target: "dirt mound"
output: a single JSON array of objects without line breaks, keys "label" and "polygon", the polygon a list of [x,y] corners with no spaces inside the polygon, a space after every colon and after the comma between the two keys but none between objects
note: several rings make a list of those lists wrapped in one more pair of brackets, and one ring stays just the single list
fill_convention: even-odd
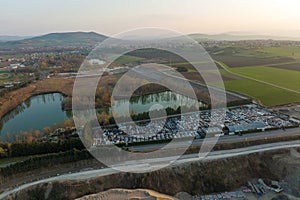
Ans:
[{"label": "dirt mound", "polygon": [[112,189],[107,191],[96,194],[89,195],[76,199],[79,200],[120,200],[118,199],[127,200],[175,200],[175,198],[167,196],[167,195],[160,194],[156,192],[149,190],[139,189],[135,190],[117,189]]}]

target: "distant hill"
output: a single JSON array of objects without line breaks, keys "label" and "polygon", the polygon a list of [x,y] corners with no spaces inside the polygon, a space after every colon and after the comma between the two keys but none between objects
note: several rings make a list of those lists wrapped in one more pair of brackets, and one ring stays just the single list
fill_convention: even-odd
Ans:
[{"label": "distant hill", "polygon": [[213,35],[203,34],[190,34],[189,36],[198,41],[213,40],[226,40],[230,41],[247,40],[266,40],[270,39],[275,40],[300,40],[300,38],[292,37],[276,36],[258,35],[241,35],[229,34],[225,33],[223,34],[217,34]]},{"label": "distant hill", "polygon": [[[21,49],[26,48],[37,48],[60,47],[79,47],[94,46],[99,43],[108,38],[107,36],[103,35],[93,32],[67,32],[63,33],[52,33],[41,36],[33,37],[29,38],[20,36],[0,36],[0,50],[8,51]],[[211,35],[205,34],[190,34],[189,36],[198,41],[217,40],[228,40],[232,41],[243,40],[265,40],[269,39],[278,40],[300,40],[300,38],[286,37],[275,36],[253,35],[241,35],[235,34],[226,33],[222,34]]]},{"label": "distant hill", "polygon": [[0,42],[4,42],[13,41],[21,40],[25,39],[32,38],[32,36],[10,36],[0,35]]},{"label": "distant hill", "polygon": [[28,47],[51,47],[58,46],[62,47],[77,46],[85,46],[94,45],[102,41],[108,37],[94,32],[67,32],[65,33],[52,33],[45,35],[16,41],[12,41],[1,43],[0,42],[0,47],[13,47],[17,48]]}]

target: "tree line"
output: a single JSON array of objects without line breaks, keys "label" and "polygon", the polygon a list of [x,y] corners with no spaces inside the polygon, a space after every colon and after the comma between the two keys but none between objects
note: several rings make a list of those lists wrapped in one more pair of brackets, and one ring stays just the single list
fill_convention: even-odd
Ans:
[{"label": "tree line", "polygon": [[8,166],[0,169],[0,174],[5,177],[24,172],[43,167],[50,167],[59,164],[74,162],[87,159],[91,159],[92,157],[87,150],[83,150],[73,149],[68,151],[49,154],[33,157],[30,158],[24,161],[15,163]]},{"label": "tree line", "polygon": [[59,142],[49,142],[51,141],[43,142],[35,142],[29,143],[25,142],[7,143],[0,143],[0,158],[7,158],[25,156],[37,155],[53,153],[64,152],[68,151],[72,149],[76,149],[81,150],[85,149],[84,145],[82,143],[79,137],[73,137],[68,139],[62,140],[57,141]]}]

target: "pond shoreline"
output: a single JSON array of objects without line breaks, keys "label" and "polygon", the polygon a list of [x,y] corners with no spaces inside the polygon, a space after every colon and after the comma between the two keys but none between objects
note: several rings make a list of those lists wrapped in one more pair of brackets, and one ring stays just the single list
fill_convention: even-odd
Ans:
[{"label": "pond shoreline", "polygon": [[[69,96],[64,93],[60,91],[48,91],[50,92],[46,91],[48,92],[43,92],[35,93],[28,97],[20,103],[18,104],[14,107],[6,112],[5,114],[1,115],[0,116],[0,120],[2,120],[2,118],[3,118],[8,114],[13,111],[13,110],[19,106],[23,103],[29,100],[34,97],[41,95],[52,94],[61,94],[64,98]],[[64,111],[68,111],[70,110],[66,110]]]},{"label": "pond shoreline", "polygon": [[63,110],[61,105],[64,99],[64,95],[59,92],[49,93],[50,92],[39,94],[34,95],[19,105],[13,110],[7,113],[0,121],[1,127],[0,131],[2,140],[9,140],[23,132],[27,132],[33,130],[37,130],[42,131],[44,127],[46,127],[61,123],[62,123],[71,116],[69,112]]},{"label": "pond shoreline", "polygon": [[[43,80],[33,83],[30,84],[24,87],[9,92],[4,95],[4,96],[8,96],[0,100],[0,120],[6,115],[20,105],[31,98],[40,95],[46,94],[59,93],[65,97],[63,98],[71,97],[71,93],[67,92],[62,89],[57,89],[59,88],[52,89],[51,81],[65,81],[61,79],[51,79],[53,80],[47,79],[49,80]],[[40,88],[42,84],[48,84],[49,82],[49,85],[50,89],[46,89]],[[6,104],[4,103],[9,104],[9,108],[5,108]],[[63,88],[64,84],[62,84]],[[1,101],[5,101],[2,103]]]}]

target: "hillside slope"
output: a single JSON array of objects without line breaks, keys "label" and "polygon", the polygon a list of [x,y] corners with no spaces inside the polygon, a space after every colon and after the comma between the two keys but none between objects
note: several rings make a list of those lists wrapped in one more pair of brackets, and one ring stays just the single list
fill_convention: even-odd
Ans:
[{"label": "hillside slope", "polygon": [[12,41],[1,43],[0,44],[0,48],[9,48],[7,47],[13,48],[46,47],[52,47],[59,46],[63,47],[86,46],[94,45],[100,42],[101,42],[107,38],[108,37],[94,32],[67,32],[65,33],[51,33],[46,35],[35,37],[29,39],[25,39],[16,41]]}]

